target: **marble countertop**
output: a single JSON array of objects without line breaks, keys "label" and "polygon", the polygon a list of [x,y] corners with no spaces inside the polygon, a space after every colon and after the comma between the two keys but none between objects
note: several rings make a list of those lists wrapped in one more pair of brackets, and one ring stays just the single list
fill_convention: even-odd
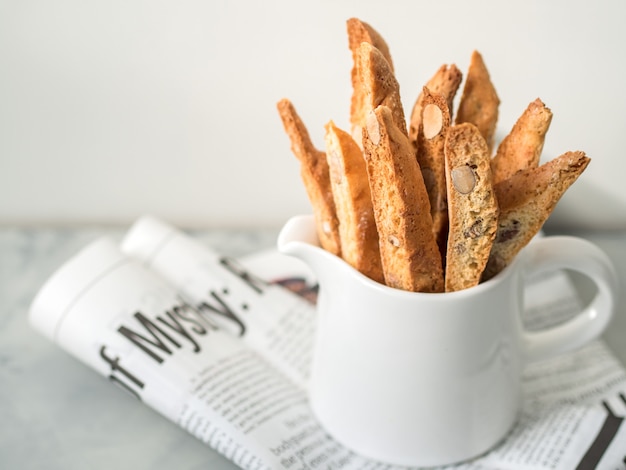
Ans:
[{"label": "marble countertop", "polygon": [[[136,401],[31,329],[27,322],[27,314],[30,303],[39,288],[51,273],[81,248],[97,237],[105,235],[121,240],[124,230],[113,228],[89,227],[78,229],[34,229],[2,228],[0,234],[0,468],[65,470],[110,468],[129,469],[204,469],[223,470],[237,468],[218,454],[145,406],[138,406]],[[220,253],[237,256],[274,246],[278,230],[212,230],[192,233]],[[620,278],[621,292],[626,290],[626,233],[598,233],[586,232],[576,234],[594,242],[607,252],[614,262]],[[603,337],[617,357],[626,365],[626,299],[620,299],[615,319]]]}]

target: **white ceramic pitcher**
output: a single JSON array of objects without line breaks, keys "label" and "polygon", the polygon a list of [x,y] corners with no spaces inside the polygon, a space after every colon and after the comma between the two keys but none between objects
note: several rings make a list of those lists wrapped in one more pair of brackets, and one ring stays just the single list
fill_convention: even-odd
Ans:
[{"label": "white ceramic pitcher", "polygon": [[[521,403],[521,373],[525,364],[579,347],[600,335],[612,316],[618,284],[611,263],[600,249],[585,240],[571,237],[544,237],[527,246],[512,264],[494,278],[471,289],[442,294],[416,293],[393,289],[373,281],[356,271],[342,260],[319,247],[313,217],[298,216],[289,220],[278,237],[279,251],[302,259],[317,276],[320,284],[318,328],[310,384],[310,404],[319,421],[334,438],[359,454],[391,464],[414,466],[444,465],[463,461],[484,453],[500,442],[514,425]],[[537,332],[526,331],[522,324],[524,282],[530,275],[564,268],[580,272],[590,278],[597,287],[597,293],[589,305],[566,323]]]}]

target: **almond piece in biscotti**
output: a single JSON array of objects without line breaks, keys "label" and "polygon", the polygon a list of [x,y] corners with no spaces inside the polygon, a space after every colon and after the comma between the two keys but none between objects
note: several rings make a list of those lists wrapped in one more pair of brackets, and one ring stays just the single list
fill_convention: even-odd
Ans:
[{"label": "almond piece in biscotti", "polygon": [[[451,118],[452,118],[453,102],[455,96],[462,80],[462,73],[455,64],[451,65],[442,65],[430,79],[424,87],[431,92],[443,95],[446,100]],[[421,124],[424,93],[422,89],[413,107],[409,121],[409,136],[412,142],[416,145],[418,132]]]},{"label": "almond piece in biscotti", "polygon": [[588,166],[590,159],[583,151],[564,152],[564,154],[537,167],[519,171],[506,180],[495,185],[494,188],[500,209],[497,233],[483,277],[483,281],[491,278],[507,266],[519,252],[539,231],[564,193]]},{"label": "almond piece in biscotti", "polygon": [[539,98],[528,105],[524,112],[518,119],[509,133],[502,141],[498,147],[497,151],[491,162],[494,184],[506,180],[518,171],[530,168],[536,168],[539,164],[546,134],[549,128],[552,118],[552,113]]},{"label": "almond piece in biscotti", "polygon": [[478,284],[487,262],[496,233],[498,221],[498,207],[492,183],[489,152],[486,143],[477,127],[469,123],[465,123],[449,127],[445,145],[445,155],[448,195],[449,229],[446,260],[445,281],[445,292],[462,290]]},{"label": "almond piece in biscotti", "polygon": [[398,128],[392,116],[392,111],[385,106],[378,106],[368,116],[363,132],[363,143],[374,212],[379,238],[382,265],[386,284],[392,287],[408,291],[431,292],[443,292],[443,271],[441,257],[433,232],[428,196],[416,158],[413,146],[404,132]]},{"label": "almond piece in biscotti", "polygon": [[366,166],[362,151],[353,139],[350,134],[336,127],[331,120],[325,127],[326,154],[330,173],[330,178],[339,226],[339,232],[343,259],[349,264],[366,276],[378,282],[384,283],[379,246],[378,235],[376,227]]},{"label": "almond piece in biscotti", "polygon": [[390,69],[393,73],[393,64],[389,48],[382,35],[367,23],[355,18],[351,18],[346,22],[348,39],[348,45],[352,55],[353,65],[351,72],[352,94],[350,112],[351,133],[357,143],[361,146],[362,130],[367,113],[372,108],[366,109],[364,102],[365,100],[365,91],[362,85],[362,80],[358,69],[359,51],[361,43],[365,42],[370,44],[380,51],[380,52],[387,62]]},{"label": "almond piece in biscotti", "polygon": [[433,232],[441,252],[445,256],[448,231],[448,218],[447,195],[444,149],[446,137],[451,121],[447,100],[444,95],[432,92],[425,87],[422,93],[422,115],[418,134],[416,154],[428,194],[433,222]]},{"label": "almond piece in biscotti", "polygon": [[[361,122],[360,126],[355,127],[354,131],[358,133],[359,129],[365,124],[365,120],[369,113],[378,106],[382,105],[390,109],[395,124],[406,136],[408,134],[402,101],[401,101],[399,84],[391,67],[380,50],[371,44],[364,42],[359,45],[357,57],[357,87],[362,87],[364,99],[358,112]],[[352,134],[357,142],[363,137],[361,132],[361,136]]]},{"label": "almond piece in biscotti", "polygon": [[296,111],[292,103],[286,99],[282,99],[276,105],[285,130],[290,140],[292,152],[300,162],[301,177],[310,201],[316,222],[317,232],[321,247],[336,255],[341,256],[341,249],[337,218],[330,180],[328,164],[325,153],[317,149],[311,141],[308,131]]},{"label": "almond piece in biscotti", "polygon": [[470,62],[463,91],[460,100],[455,122],[458,124],[468,122],[476,125],[487,144],[490,156],[493,148],[500,101],[495,89],[491,81],[490,76],[482,57],[479,52],[473,51]]}]

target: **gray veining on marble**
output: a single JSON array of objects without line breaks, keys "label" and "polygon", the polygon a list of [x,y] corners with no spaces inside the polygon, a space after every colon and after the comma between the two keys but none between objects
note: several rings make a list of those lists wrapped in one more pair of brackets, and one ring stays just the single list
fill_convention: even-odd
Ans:
[{"label": "gray veining on marble", "polygon": [[[94,227],[77,230],[63,229],[0,229],[0,469],[54,469],[73,470],[114,468],[121,469],[202,469],[225,470],[237,467],[147,407],[142,405],[32,330],[26,321],[30,303],[39,288],[51,273],[81,248],[97,237],[108,235],[119,240],[123,236],[124,230]],[[233,230],[195,231],[193,235],[216,250],[228,255],[237,256],[274,246],[277,230]],[[626,291],[626,233],[609,234],[582,234],[595,242],[611,256],[619,273],[622,291]],[[618,357],[626,364],[626,299],[622,299],[615,319],[605,338]]]}]

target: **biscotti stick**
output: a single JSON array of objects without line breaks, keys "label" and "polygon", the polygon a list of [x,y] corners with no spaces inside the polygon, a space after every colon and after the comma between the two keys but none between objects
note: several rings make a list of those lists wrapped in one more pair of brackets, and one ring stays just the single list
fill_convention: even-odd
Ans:
[{"label": "biscotti stick", "polygon": [[497,228],[498,220],[498,207],[492,184],[489,155],[486,143],[476,126],[468,122],[451,127],[448,131],[445,147],[445,156],[448,192],[449,230],[446,260],[445,281],[445,292],[462,290],[478,284],[488,259]]},{"label": "biscotti stick", "polygon": [[390,69],[393,73],[393,64],[389,48],[383,37],[369,24],[356,18],[350,18],[347,22],[348,45],[352,55],[353,65],[351,71],[352,95],[351,100],[350,115],[351,133],[357,144],[361,147],[362,129],[367,113],[370,109],[365,110],[364,103],[366,97],[358,69],[359,51],[361,43],[366,42],[378,49],[387,62]]},{"label": "biscotti stick", "polygon": [[[452,119],[453,101],[462,80],[462,72],[453,64],[451,65],[442,65],[437,71],[429,80],[424,88],[428,89],[432,93],[442,94],[446,100],[448,107],[450,116]],[[423,90],[416,100],[411,113],[409,128],[409,136],[412,142],[416,145],[417,136],[421,122],[424,96]]]},{"label": "biscotti stick", "polygon": [[487,144],[490,156],[494,143],[495,131],[498,118],[498,111],[500,100],[492,83],[489,74],[482,57],[477,51],[473,51],[458,109],[456,119],[456,124],[468,122],[476,125]]},{"label": "biscotti stick", "polygon": [[483,276],[483,280],[489,279],[506,267],[518,253],[539,231],[564,193],[588,166],[590,159],[584,152],[577,151],[566,153],[537,167],[520,171],[508,179],[497,184],[494,188],[500,209],[500,213],[496,238],[492,247],[487,267]]},{"label": "biscotti stick", "polygon": [[443,292],[443,271],[440,253],[432,231],[432,221],[427,193],[415,155],[414,149],[406,134],[396,126],[390,109],[385,106],[379,106],[368,115],[363,134],[363,142],[374,211],[379,238],[381,257],[386,284],[392,287],[409,291],[432,292]]},{"label": "biscotti stick", "polygon": [[422,116],[419,129],[417,143],[417,159],[425,184],[428,193],[433,223],[433,232],[442,254],[445,256],[448,231],[448,216],[447,193],[444,148],[446,137],[451,119],[446,98],[442,94],[432,93],[425,87],[422,93]]},{"label": "biscotti stick", "polygon": [[378,282],[384,283],[379,246],[378,235],[375,222],[370,190],[365,161],[361,150],[348,133],[336,127],[331,120],[325,127],[326,154],[330,172],[330,178],[339,225],[339,232],[343,259],[361,273]]},{"label": "biscotti stick", "polygon": [[316,149],[311,140],[308,131],[296,111],[292,103],[286,99],[282,99],[277,103],[277,108],[287,134],[291,143],[291,150],[301,164],[301,176],[310,201],[316,222],[317,233],[321,246],[328,251],[336,255],[341,256],[341,248],[338,227],[338,223],[330,181],[328,165],[325,153]]},{"label": "biscotti stick", "polygon": [[357,53],[359,47],[362,42],[366,42],[371,44],[379,50],[380,50],[393,71],[393,62],[388,45],[380,33],[374,29],[371,25],[357,18],[351,18],[346,21],[349,46],[349,48],[353,55],[353,61]]},{"label": "biscotti stick", "polygon": [[[390,109],[395,126],[408,136],[407,127],[400,92],[399,84],[389,64],[382,53],[374,45],[364,42],[359,45],[357,57],[357,67],[356,86],[362,88],[364,99],[360,108],[355,111],[355,122],[360,122],[361,129],[365,123],[365,119],[373,109],[380,105],[384,106]],[[352,134],[357,142],[363,137]],[[354,131],[359,131],[357,126]]]},{"label": "biscotti stick", "polygon": [[518,171],[529,168],[536,168],[539,164],[546,134],[549,128],[552,118],[552,113],[539,98],[530,103],[522,115],[518,119],[508,135],[501,142],[491,163],[494,184],[506,180]]}]

